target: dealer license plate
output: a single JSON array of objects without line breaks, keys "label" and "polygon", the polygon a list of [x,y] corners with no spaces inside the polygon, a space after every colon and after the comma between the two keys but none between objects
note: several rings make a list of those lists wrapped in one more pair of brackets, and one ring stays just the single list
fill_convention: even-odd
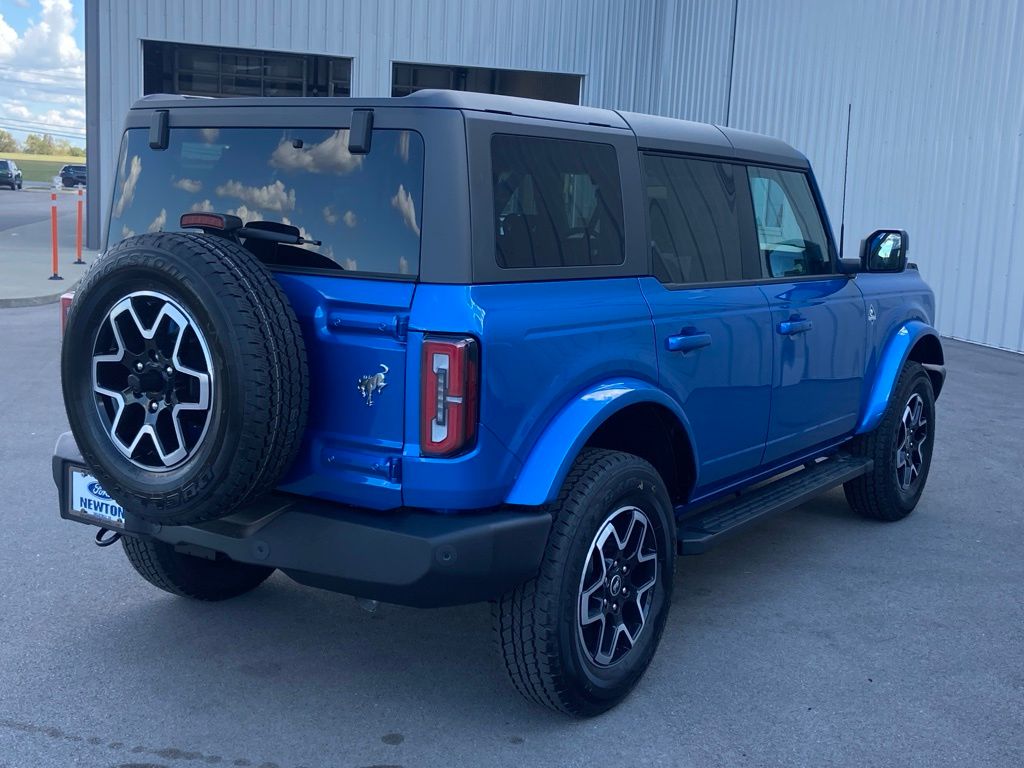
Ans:
[{"label": "dealer license plate", "polygon": [[98,481],[84,469],[71,466],[70,471],[70,485],[68,497],[69,511],[70,515],[83,521],[109,528],[123,529],[124,525],[124,511],[104,490]]}]

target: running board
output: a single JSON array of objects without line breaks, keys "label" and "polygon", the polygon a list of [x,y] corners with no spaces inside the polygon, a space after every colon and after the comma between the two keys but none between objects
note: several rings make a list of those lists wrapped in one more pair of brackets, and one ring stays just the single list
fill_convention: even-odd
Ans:
[{"label": "running board", "polygon": [[872,459],[839,454],[740,495],[732,500],[720,503],[692,518],[683,521],[678,535],[681,554],[701,554],[720,541],[771,515],[791,509],[829,490],[870,471],[873,465]]}]

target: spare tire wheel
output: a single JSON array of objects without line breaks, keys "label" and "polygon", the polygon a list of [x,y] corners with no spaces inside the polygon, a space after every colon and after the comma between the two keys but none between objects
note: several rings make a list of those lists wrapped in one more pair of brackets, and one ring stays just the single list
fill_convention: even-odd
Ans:
[{"label": "spare tire wheel", "polygon": [[305,429],[308,395],[305,347],[295,314],[275,279],[250,252],[230,240],[206,235],[154,233],[130,237],[109,250],[82,279],[68,318],[61,356],[63,394],[70,425],[84,459],[108,493],[129,512],[149,521],[171,525],[196,523],[226,516],[241,503],[269,491],[293,462]]}]

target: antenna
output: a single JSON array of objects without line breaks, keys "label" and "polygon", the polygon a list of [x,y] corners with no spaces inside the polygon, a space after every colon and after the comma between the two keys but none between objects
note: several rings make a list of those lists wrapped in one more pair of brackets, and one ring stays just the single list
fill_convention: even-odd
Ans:
[{"label": "antenna", "polygon": [[850,132],[852,104],[848,102],[848,110],[846,131],[843,179],[843,186],[840,235],[840,248],[839,259],[843,258],[845,239],[845,211],[847,187],[848,169],[850,138]]}]

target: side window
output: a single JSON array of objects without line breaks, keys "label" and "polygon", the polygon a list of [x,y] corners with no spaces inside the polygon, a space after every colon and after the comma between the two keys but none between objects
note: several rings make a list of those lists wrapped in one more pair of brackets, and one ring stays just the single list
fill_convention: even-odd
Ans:
[{"label": "side window", "polygon": [[793,277],[831,273],[829,250],[824,228],[806,176],[798,172],[756,167],[748,167],[748,173],[761,257],[767,274],[771,277]]},{"label": "side window", "polygon": [[761,277],[756,265],[745,267],[744,263],[736,182],[742,183],[742,167],[713,161],[645,154],[643,160],[654,275],[663,283],[694,283],[736,281]]},{"label": "side window", "polygon": [[500,134],[492,137],[491,150],[496,252],[497,263],[502,268],[616,265],[624,262],[623,211],[616,151],[612,146],[598,143]]}]

